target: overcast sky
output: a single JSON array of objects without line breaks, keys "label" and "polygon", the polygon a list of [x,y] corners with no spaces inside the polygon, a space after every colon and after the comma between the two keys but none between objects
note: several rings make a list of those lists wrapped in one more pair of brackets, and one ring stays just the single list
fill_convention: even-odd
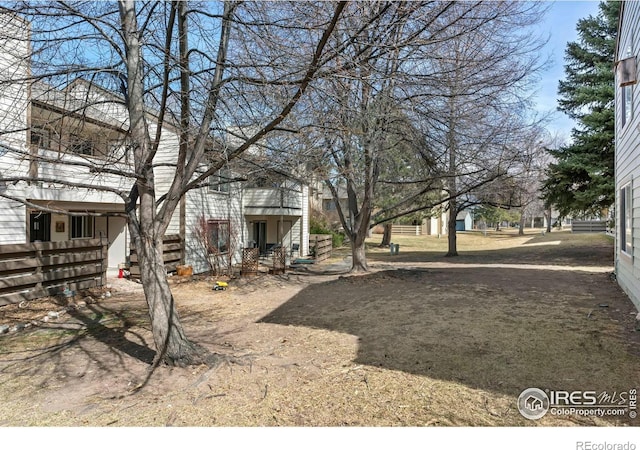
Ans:
[{"label": "overcast sky", "polygon": [[[547,14],[545,22],[541,27],[542,32],[550,38],[545,52],[552,58],[552,64],[544,73],[538,89],[537,102],[537,108],[539,112],[557,111],[557,97],[558,82],[564,78],[564,54],[567,43],[577,40],[576,24],[579,19],[597,15],[599,1],[580,1],[564,0],[562,1],[549,2],[550,9]],[[561,137],[569,138],[571,129],[574,125],[573,121],[560,111],[554,113],[552,122],[548,127],[552,134],[557,132]]]}]

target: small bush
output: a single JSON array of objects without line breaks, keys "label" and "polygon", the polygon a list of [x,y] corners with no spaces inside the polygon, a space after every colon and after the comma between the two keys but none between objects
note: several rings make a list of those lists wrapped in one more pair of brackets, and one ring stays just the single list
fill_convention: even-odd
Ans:
[{"label": "small bush", "polygon": [[310,234],[317,234],[332,235],[332,246],[335,248],[341,247],[343,244],[345,239],[345,235],[340,232],[332,230],[328,224],[324,222],[312,217],[310,220]]},{"label": "small bush", "polygon": [[344,234],[336,232],[331,232],[332,238],[332,244],[333,248],[343,247],[342,246],[345,238]]}]

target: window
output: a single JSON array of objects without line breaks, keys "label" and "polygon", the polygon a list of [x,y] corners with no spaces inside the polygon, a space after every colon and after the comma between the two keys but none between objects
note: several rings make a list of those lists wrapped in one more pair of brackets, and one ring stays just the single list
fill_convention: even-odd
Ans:
[{"label": "window", "polygon": [[220,169],[209,177],[209,188],[210,192],[217,192],[228,193],[230,189],[231,174],[228,169]]},{"label": "window", "polygon": [[633,247],[632,238],[632,202],[631,185],[629,184],[620,189],[620,194],[619,199],[620,205],[619,209],[620,213],[619,217],[620,227],[619,226],[620,232],[620,250],[631,256]]},{"label": "window", "polygon": [[32,127],[30,135],[30,143],[34,146],[38,148],[45,149],[50,149],[51,142],[50,141],[50,135],[49,131],[43,128],[37,127]]},{"label": "window", "polygon": [[71,144],[69,146],[69,151],[76,154],[92,156],[94,153],[94,146],[93,142],[89,139],[83,138],[76,136],[72,136],[71,140]]},{"label": "window", "polygon": [[632,85],[629,85],[621,87],[621,112],[622,128],[632,119]]},{"label": "window", "polygon": [[93,217],[89,216],[71,216],[71,239],[88,238],[93,238]]},{"label": "window", "polygon": [[332,199],[326,199],[324,200],[323,201],[323,209],[326,211],[333,211],[337,210],[336,204],[334,200]]},{"label": "window", "polygon": [[211,254],[224,254],[229,252],[230,244],[230,224],[228,220],[209,220],[207,223],[207,242],[208,252]]}]

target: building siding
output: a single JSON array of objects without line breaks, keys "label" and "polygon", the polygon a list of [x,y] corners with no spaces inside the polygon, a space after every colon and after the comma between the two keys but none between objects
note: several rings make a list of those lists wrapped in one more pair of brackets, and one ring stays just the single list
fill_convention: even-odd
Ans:
[{"label": "building siding", "polygon": [[[636,306],[640,309],[640,134],[639,130],[640,120],[640,89],[637,83],[632,86],[631,118],[622,126],[623,120],[622,89],[619,85],[619,81],[616,74],[615,92],[616,98],[615,106],[616,128],[615,142],[616,146],[615,166],[616,176],[616,203],[617,215],[616,219],[615,262],[617,279],[619,284]],[[618,35],[618,48],[617,60],[640,55],[640,2],[625,2]],[[630,256],[622,252],[620,248],[620,189],[629,183],[631,187],[632,207],[632,252]]]},{"label": "building siding", "polygon": [[[89,119],[81,123],[100,135],[95,140],[105,150],[87,158],[68,152],[70,144],[59,137],[57,146],[42,144],[50,149],[37,148],[38,154],[54,162],[41,161],[37,164],[38,176],[49,180],[35,183],[23,181],[0,185],[0,193],[37,205],[59,210],[115,213],[124,211],[124,202],[115,190],[128,193],[134,180],[120,175],[91,172],[87,166],[63,164],[91,161],[126,172],[132,171],[132,162],[122,139],[128,126],[128,113],[114,94],[80,79],[59,90],[42,83],[34,83],[29,90],[26,83],[16,83],[11,80],[27,79],[29,74],[29,27],[27,23],[0,11],[0,127],[0,176],[26,177],[30,170],[28,129],[32,121],[34,128],[55,122],[69,105],[83,109]],[[229,193],[213,192],[206,188],[192,190],[186,196],[185,262],[192,265],[196,273],[208,270],[206,258],[199,246],[196,228],[201,220],[230,220],[232,261],[239,264],[242,247],[247,245],[249,238],[243,203],[243,188],[240,183],[234,183]],[[292,221],[292,229],[285,238],[299,243],[304,254],[308,251],[308,187],[302,192],[289,189],[283,197],[270,191],[258,192],[254,200],[256,207],[269,209],[272,214],[283,199],[285,207],[293,211],[286,219]],[[168,192],[174,177],[179,145],[179,134],[171,124],[164,124],[154,163],[155,190],[157,198]],[[0,197],[0,244],[26,242],[30,208],[19,202]],[[95,232],[111,233],[118,240],[117,251],[110,252],[110,267],[125,261],[131,241],[123,225],[125,218],[96,218]],[[172,215],[166,234],[180,234],[180,210],[179,206]],[[150,135],[155,139],[157,122],[149,115]],[[64,222],[68,231],[69,220],[67,216],[54,216],[53,222]],[[68,232],[52,232],[52,239],[63,239]],[[72,131],[66,121],[60,128],[68,134]],[[55,180],[86,186],[69,187]],[[297,187],[292,181],[286,188]],[[119,162],[111,161],[116,155]]]},{"label": "building siding", "polygon": [[240,186],[232,185],[229,193],[212,192],[205,188],[193,190],[188,193],[186,199],[186,211],[185,262],[193,267],[195,273],[201,273],[209,270],[206,253],[201,239],[198,235],[198,231],[201,227],[202,221],[213,220],[228,220],[230,224],[230,249],[233,257],[232,262],[238,264],[241,260],[241,251],[243,244],[243,229],[240,194]]}]

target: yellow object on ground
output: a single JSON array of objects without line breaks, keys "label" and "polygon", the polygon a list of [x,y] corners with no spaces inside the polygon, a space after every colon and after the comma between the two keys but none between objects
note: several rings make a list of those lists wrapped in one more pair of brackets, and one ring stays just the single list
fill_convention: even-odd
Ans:
[{"label": "yellow object on ground", "polygon": [[213,289],[214,290],[224,290],[228,287],[228,283],[226,282],[221,281],[217,281],[214,286]]}]

